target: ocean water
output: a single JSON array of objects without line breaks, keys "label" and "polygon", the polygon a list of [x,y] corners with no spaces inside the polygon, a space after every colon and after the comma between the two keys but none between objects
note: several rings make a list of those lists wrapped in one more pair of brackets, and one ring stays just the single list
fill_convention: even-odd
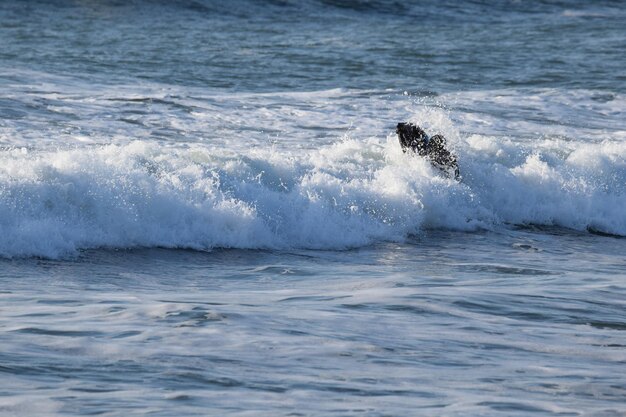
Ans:
[{"label": "ocean water", "polygon": [[[626,416],[626,8],[621,1],[281,1],[176,1],[43,1],[0,2],[0,416],[136,415],[169,416]],[[401,152],[395,133],[399,121],[411,121],[445,137],[459,161],[461,181],[446,178],[425,160]]]}]

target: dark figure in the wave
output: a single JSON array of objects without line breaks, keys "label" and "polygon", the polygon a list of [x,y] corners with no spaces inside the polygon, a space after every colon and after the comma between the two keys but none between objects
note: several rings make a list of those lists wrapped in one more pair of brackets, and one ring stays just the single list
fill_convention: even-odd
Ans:
[{"label": "dark figure in the wave", "polygon": [[439,134],[429,137],[420,127],[410,123],[398,123],[396,130],[403,152],[410,150],[421,156],[429,159],[432,165],[438,168],[449,176],[453,175],[456,180],[460,180],[460,174],[457,162],[456,156],[445,148],[445,138]]}]

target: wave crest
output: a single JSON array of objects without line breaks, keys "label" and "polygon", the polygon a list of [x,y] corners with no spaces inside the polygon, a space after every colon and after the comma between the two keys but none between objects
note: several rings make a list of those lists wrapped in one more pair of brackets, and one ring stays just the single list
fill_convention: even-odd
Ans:
[{"label": "wave crest", "polygon": [[532,148],[477,135],[455,143],[464,180],[460,183],[442,177],[425,161],[402,153],[392,135],[383,140],[346,140],[311,151],[281,151],[261,147],[242,154],[201,145],[170,147],[140,140],[130,144],[63,150],[28,152],[17,148],[0,152],[0,254],[5,257],[26,256],[60,257],[88,248],[174,247],[207,250],[214,248],[253,248],[286,249],[293,248],[338,249],[356,247],[379,241],[399,241],[426,228],[469,230],[494,227],[501,223],[558,225],[579,230],[592,229],[611,234],[626,235],[626,144],[608,141],[598,145],[564,144],[549,140]]}]

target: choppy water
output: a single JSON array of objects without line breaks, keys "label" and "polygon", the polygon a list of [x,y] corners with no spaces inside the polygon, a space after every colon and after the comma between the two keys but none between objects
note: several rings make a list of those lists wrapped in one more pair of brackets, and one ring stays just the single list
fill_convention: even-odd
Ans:
[{"label": "choppy water", "polygon": [[[36,1],[0,4],[0,320],[0,415],[560,415],[619,416],[626,414],[626,209],[625,9],[621,2],[446,2],[242,1],[112,2]],[[394,132],[395,123],[408,119],[446,136],[459,161],[462,182],[445,179],[425,161],[401,153]]]}]

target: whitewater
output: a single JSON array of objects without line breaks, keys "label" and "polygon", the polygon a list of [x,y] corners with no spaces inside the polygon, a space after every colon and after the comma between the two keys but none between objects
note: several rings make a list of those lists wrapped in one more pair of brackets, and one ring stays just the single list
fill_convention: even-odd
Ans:
[{"label": "whitewater", "polygon": [[[296,123],[325,123],[319,110],[315,120],[305,111],[281,128],[294,134],[288,141],[279,136],[263,140],[257,120],[276,117],[267,113],[269,97],[221,97],[227,116],[235,100],[257,105],[241,117],[257,127],[256,137],[242,129],[206,144],[199,139],[182,144],[124,137],[113,144],[69,142],[62,147],[29,148],[16,141],[0,152],[1,229],[0,253],[7,257],[32,256],[55,257],[73,255],[82,249],[107,248],[161,247],[206,250],[217,248],[263,249],[347,249],[385,241],[397,242],[426,229],[487,230],[508,225],[545,225],[620,236],[626,235],[626,139],[606,133],[607,125],[597,132],[577,132],[582,138],[566,136],[571,126],[540,128],[539,123],[508,127],[533,133],[532,138],[517,138],[480,126],[477,133],[461,132],[454,119],[468,116],[445,108],[446,97],[437,97],[436,105],[422,99],[412,100],[399,92],[385,120],[361,123],[360,117],[351,117],[347,127],[317,147],[310,146],[309,130],[296,133]],[[412,121],[444,134],[459,157],[463,181],[447,180],[423,159],[401,153],[394,130],[384,129],[403,113]],[[291,106],[340,107],[364,94],[358,91],[336,91],[274,95],[271,100],[282,99]],[[576,94],[581,115],[591,108],[599,114],[623,107],[624,99],[618,95],[607,104],[593,101],[593,91]],[[214,108],[195,108],[189,119],[209,131],[215,130],[208,117],[217,118]],[[539,100],[547,112],[554,111],[551,91],[540,91],[513,99]],[[458,102],[485,98],[486,93],[451,96],[455,106],[464,106]],[[368,92],[381,97],[369,111],[375,113],[389,101],[382,92]],[[511,101],[511,92],[493,92],[487,97]],[[124,98],[128,101],[151,102],[155,97]],[[183,100],[172,100],[170,106],[193,106]],[[55,97],[57,107],[73,98]],[[329,125],[340,125],[340,120],[329,115]],[[341,104],[325,104],[333,99]],[[110,94],[98,100],[110,100]]]}]

